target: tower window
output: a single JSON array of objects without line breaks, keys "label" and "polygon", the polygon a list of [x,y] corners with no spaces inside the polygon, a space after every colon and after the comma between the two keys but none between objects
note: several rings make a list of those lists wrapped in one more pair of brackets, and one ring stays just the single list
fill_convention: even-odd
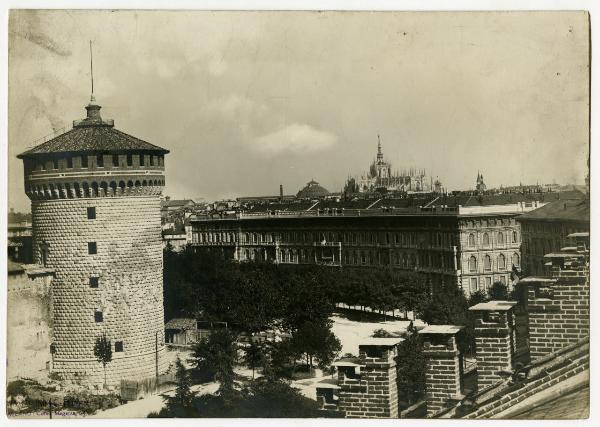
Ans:
[{"label": "tower window", "polygon": [[88,157],[87,155],[83,155],[81,158],[81,167],[84,168],[88,168]]},{"label": "tower window", "polygon": [[123,341],[115,341],[115,352],[123,352]]},{"label": "tower window", "polygon": [[94,207],[87,207],[87,218],[90,220],[96,219],[96,208]]},{"label": "tower window", "polygon": [[90,288],[98,288],[99,286],[99,278],[97,277],[89,277],[89,284]]},{"label": "tower window", "polygon": [[95,311],[94,314],[94,319],[96,323],[100,323],[103,322],[103,313],[100,311]]},{"label": "tower window", "polygon": [[145,166],[145,156],[144,154],[140,154],[139,156],[140,160],[140,166]]},{"label": "tower window", "polygon": [[58,159],[54,159],[52,160],[53,164],[53,169],[58,169]]},{"label": "tower window", "polygon": [[112,166],[114,167],[118,167],[119,165],[119,156],[117,155],[112,155]]},{"label": "tower window", "polygon": [[150,158],[150,166],[154,166],[154,164],[155,156],[151,155]]},{"label": "tower window", "polygon": [[131,154],[127,154],[127,166],[132,166],[133,162],[132,156]]},{"label": "tower window", "polygon": [[70,169],[74,168],[73,167],[73,161],[72,156],[71,158],[70,156],[66,158],[66,162],[67,166],[66,167]]},{"label": "tower window", "polygon": [[104,167],[103,155],[101,154],[96,156],[96,161],[97,167]]},{"label": "tower window", "polygon": [[96,242],[88,242],[88,254],[93,255],[93,254],[97,254],[97,246]]}]

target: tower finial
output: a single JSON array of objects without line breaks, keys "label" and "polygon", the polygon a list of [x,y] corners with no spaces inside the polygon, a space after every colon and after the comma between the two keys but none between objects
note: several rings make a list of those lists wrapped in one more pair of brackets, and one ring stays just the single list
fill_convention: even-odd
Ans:
[{"label": "tower finial", "polygon": [[91,81],[91,101],[95,101],[94,92],[93,70],[93,55],[92,46],[92,42],[90,39],[89,43],[90,49],[90,61]]}]

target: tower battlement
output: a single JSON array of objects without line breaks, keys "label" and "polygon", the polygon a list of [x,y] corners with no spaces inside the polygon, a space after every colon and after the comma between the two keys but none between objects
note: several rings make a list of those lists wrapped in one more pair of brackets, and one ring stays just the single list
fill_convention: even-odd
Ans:
[{"label": "tower battlement", "polygon": [[87,107],[87,117],[74,123],[73,129],[58,136],[19,155],[24,162],[25,184],[25,192],[31,200],[69,199],[78,198],[129,196],[159,196],[165,183],[164,169],[164,156],[168,151],[120,131],[114,128],[114,121],[104,121],[100,115],[100,107],[93,99]]}]

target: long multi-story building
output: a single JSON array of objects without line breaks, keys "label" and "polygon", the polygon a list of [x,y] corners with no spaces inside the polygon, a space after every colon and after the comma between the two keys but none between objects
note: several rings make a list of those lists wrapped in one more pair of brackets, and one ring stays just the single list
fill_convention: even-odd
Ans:
[{"label": "long multi-story building", "polygon": [[521,215],[517,219],[521,226],[523,237],[522,249],[524,261],[523,267],[526,274],[534,276],[551,277],[552,273],[551,265],[545,257],[546,254],[561,251],[564,247],[568,247],[570,243],[567,237],[573,233],[590,231],[590,202],[588,197],[581,193],[575,191],[569,200],[564,197],[549,204],[540,209]]},{"label": "long multi-story building", "polygon": [[540,208],[556,195],[537,195],[441,197],[432,196],[427,199],[419,199],[420,205],[416,207],[411,199],[382,199],[364,208],[348,209],[344,202],[322,201],[295,211],[291,203],[286,210],[269,210],[191,217],[192,245],[197,248],[216,249],[239,261],[259,260],[287,264],[315,264],[339,267],[362,268],[384,268],[420,272],[428,278],[431,286],[458,285],[467,294],[489,288],[496,280],[510,285],[513,268],[519,269],[521,265],[521,230],[515,216]]}]

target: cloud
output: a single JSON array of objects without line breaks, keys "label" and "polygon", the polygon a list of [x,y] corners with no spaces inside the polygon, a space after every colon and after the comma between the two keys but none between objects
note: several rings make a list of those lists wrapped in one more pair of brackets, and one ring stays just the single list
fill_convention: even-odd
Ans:
[{"label": "cloud", "polygon": [[328,149],[337,143],[337,136],[329,132],[318,130],[307,124],[302,124],[294,123],[278,130],[259,137],[255,138],[253,142],[256,149],[266,154],[278,154],[284,152],[292,152],[296,154],[312,153]]}]

